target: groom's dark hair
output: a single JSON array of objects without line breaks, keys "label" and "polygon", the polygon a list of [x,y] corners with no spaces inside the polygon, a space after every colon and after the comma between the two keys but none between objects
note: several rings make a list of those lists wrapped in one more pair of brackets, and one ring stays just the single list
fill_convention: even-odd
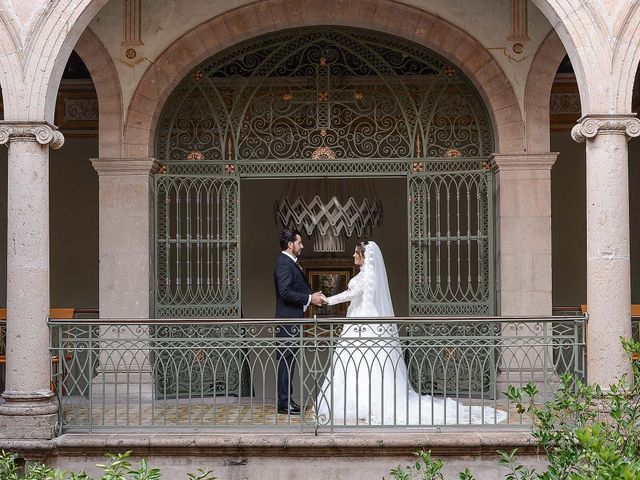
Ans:
[{"label": "groom's dark hair", "polygon": [[286,250],[288,247],[288,242],[296,242],[296,236],[302,237],[301,233],[295,229],[284,229],[280,235],[279,241],[281,250]]}]

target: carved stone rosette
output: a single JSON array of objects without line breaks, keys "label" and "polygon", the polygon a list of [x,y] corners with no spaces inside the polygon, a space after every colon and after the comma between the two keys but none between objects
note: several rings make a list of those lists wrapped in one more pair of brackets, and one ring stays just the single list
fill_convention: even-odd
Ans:
[{"label": "carved stone rosette", "polygon": [[581,143],[588,139],[594,138],[597,134],[614,135],[625,135],[630,138],[640,136],[640,120],[633,114],[610,115],[608,114],[592,114],[582,117],[572,129],[571,134],[574,140]]},{"label": "carved stone rosette", "polygon": [[0,144],[5,144],[16,141],[21,142],[27,142],[34,141],[44,145],[48,145],[54,149],[58,149],[62,147],[64,143],[64,137],[57,127],[45,122],[0,122]]}]

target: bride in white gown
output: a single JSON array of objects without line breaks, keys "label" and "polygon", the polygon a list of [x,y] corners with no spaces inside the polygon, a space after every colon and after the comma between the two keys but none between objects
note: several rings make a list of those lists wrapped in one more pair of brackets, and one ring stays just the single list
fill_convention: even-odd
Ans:
[{"label": "bride in white gown", "polygon": [[[479,424],[499,422],[506,419],[506,413],[488,407],[466,406],[452,399],[420,395],[414,391],[409,382],[396,324],[366,323],[351,324],[345,323],[332,356],[331,365],[317,399],[318,421],[323,425],[333,420],[334,425],[362,423],[366,424],[407,425]],[[354,253],[354,263],[360,266],[360,272],[352,278],[345,292],[326,298],[329,305],[350,301],[346,317],[359,317],[365,320],[375,317],[390,317],[394,316],[383,257],[377,243],[370,241],[358,245]]]}]

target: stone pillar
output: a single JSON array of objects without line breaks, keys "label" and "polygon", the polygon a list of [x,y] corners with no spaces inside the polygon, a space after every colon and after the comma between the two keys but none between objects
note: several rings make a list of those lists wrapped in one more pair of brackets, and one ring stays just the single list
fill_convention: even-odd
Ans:
[{"label": "stone pillar", "polygon": [[497,205],[498,298],[499,312],[501,316],[518,315],[552,315],[551,188],[551,169],[557,157],[558,153],[516,154],[493,154],[492,161],[496,168]]},{"label": "stone pillar", "polygon": [[601,385],[605,389],[624,375],[631,376],[631,361],[620,345],[619,337],[631,338],[630,248],[628,170],[628,138],[640,136],[640,121],[632,114],[611,115],[607,114],[592,114],[582,117],[572,131],[573,140],[586,143],[587,245],[587,300],[589,317],[587,335],[587,371],[589,383]]},{"label": "stone pillar", "polygon": [[[153,175],[159,167],[153,158],[131,159],[100,158],[91,160],[99,176],[99,304],[100,318],[136,318],[147,319],[153,316],[152,302],[153,280]],[[119,362],[102,351],[98,378],[94,379],[93,398],[108,402],[126,396],[129,401],[145,401],[151,397],[153,387],[148,360],[148,351],[143,343],[133,347],[125,354],[131,357]],[[119,332],[111,332],[104,328],[100,331],[102,336],[117,337]],[[121,370],[123,365],[139,369],[129,375]],[[132,338],[131,332],[122,332],[125,337]],[[138,328],[137,333],[144,338],[144,334]],[[146,329],[147,321],[142,328]]]},{"label": "stone pillar", "polygon": [[[557,157],[557,153],[493,154],[492,162],[496,169],[497,208],[498,303],[500,316],[550,316],[552,312],[552,248],[551,225],[551,169]],[[502,366],[498,380],[498,392],[506,391],[509,384],[525,384],[530,381],[536,383],[543,399],[549,399],[556,389],[559,379],[553,367],[553,351],[545,337],[550,338],[552,334],[552,326],[537,323],[518,329],[505,327],[500,362]],[[511,344],[505,337],[539,337],[538,345],[523,349]]]},{"label": "stone pillar", "polygon": [[7,302],[7,314],[6,389],[2,395],[6,403],[0,405],[0,438],[29,439],[50,439],[55,435],[54,428],[57,421],[57,407],[50,389],[51,367],[49,348],[50,338],[47,323],[50,306],[49,267],[49,148],[60,148],[65,140],[56,127],[43,122],[14,122],[2,121],[0,125],[0,144],[8,144],[8,149]]}]

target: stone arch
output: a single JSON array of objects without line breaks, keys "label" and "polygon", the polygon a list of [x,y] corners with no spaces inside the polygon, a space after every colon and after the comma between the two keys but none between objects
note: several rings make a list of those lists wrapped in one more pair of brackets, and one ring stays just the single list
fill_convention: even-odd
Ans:
[{"label": "stone arch", "polygon": [[635,72],[640,61],[640,4],[636,2],[624,2],[603,6],[595,2],[585,2],[581,0],[532,0],[554,27],[560,38],[571,61],[579,85],[582,113],[621,113],[630,112]]},{"label": "stone arch", "polygon": [[121,90],[118,75],[108,53],[98,38],[90,29],[86,29],[76,44],[75,49],[89,70],[97,93],[99,109],[99,157],[104,158],[117,158],[121,157],[122,133],[122,122],[123,114]]},{"label": "stone arch", "polygon": [[559,66],[566,53],[560,38],[555,30],[551,30],[536,53],[529,72],[525,89],[525,150],[531,153],[548,152],[550,148],[550,114],[549,107],[552,86]]},{"label": "stone arch", "polygon": [[620,72],[614,79],[617,93],[619,97],[617,100],[623,111],[632,112],[633,92],[640,62],[640,2],[634,2],[630,9],[627,11],[621,23],[621,33],[617,37],[614,53],[612,72]]},{"label": "stone arch", "polygon": [[[93,17],[110,0],[59,0],[46,3],[29,25],[19,25],[16,15],[10,12],[3,16],[1,38],[12,39],[9,43],[0,42],[0,82],[6,76],[9,93],[5,107],[7,120],[52,120],[57,90],[66,61],[74,45]],[[459,43],[461,30],[431,15],[391,0],[366,0],[317,2],[304,0],[265,0],[237,8],[218,18],[220,30],[209,33],[217,38],[216,45],[206,44],[219,50],[234,41],[289,26],[300,26],[323,23],[352,25],[381,30],[423,43],[455,60],[464,55],[469,46],[467,42]],[[594,67],[610,66],[610,38],[618,38],[619,59],[634,71],[640,57],[637,47],[640,34],[637,30],[639,9],[633,2],[625,2],[619,9],[613,34],[608,31],[610,21],[603,17],[611,12],[595,3],[578,0],[532,0],[556,29],[571,59],[581,91],[581,101],[585,111],[601,111],[620,105],[627,106],[627,95],[612,91],[609,80],[586,85],[587,73]],[[503,104],[508,97],[501,96],[503,103],[495,121],[499,138],[498,146],[504,151],[517,151],[523,142],[522,123],[515,106]],[[485,78],[495,73],[496,64],[482,68],[477,65],[489,55],[482,51],[481,60],[467,56],[466,62],[460,62],[470,77],[484,76],[484,84],[494,79]],[[189,52],[199,41],[196,27],[192,33],[193,44],[188,33],[171,47],[176,53]],[[620,82],[628,86],[633,75],[624,75]]]},{"label": "stone arch", "polygon": [[[45,121],[53,122],[58,89],[66,63],[73,48],[93,17],[109,0],[62,0],[55,2],[48,2],[42,7],[37,19],[32,19],[32,24],[22,25],[22,48],[5,60],[10,62],[15,77],[16,87],[15,94],[11,96],[5,109],[8,120],[34,121]],[[0,67],[7,68],[2,59],[0,57]]]},{"label": "stone arch", "polygon": [[474,83],[484,100],[493,121],[496,151],[509,152],[521,151],[523,147],[524,131],[521,111],[511,84],[498,64],[482,45],[461,29],[432,14],[388,0],[355,0],[351,2],[332,0],[328,3],[313,2],[293,4],[280,0],[266,0],[233,10],[205,22],[184,35],[167,48],[147,70],[135,91],[128,109],[124,130],[124,155],[129,158],[139,158],[153,156],[156,123],[165,101],[175,87],[191,69],[214,54],[241,41],[263,34],[287,28],[331,24],[373,29],[408,39],[433,50],[457,64]]},{"label": "stone arch", "polygon": [[21,68],[20,64],[16,56],[16,52],[20,50],[20,39],[19,26],[16,18],[11,18],[4,10],[0,8],[0,87],[4,112],[3,118],[7,119],[10,115],[11,100],[17,89],[16,83],[20,81]]}]

